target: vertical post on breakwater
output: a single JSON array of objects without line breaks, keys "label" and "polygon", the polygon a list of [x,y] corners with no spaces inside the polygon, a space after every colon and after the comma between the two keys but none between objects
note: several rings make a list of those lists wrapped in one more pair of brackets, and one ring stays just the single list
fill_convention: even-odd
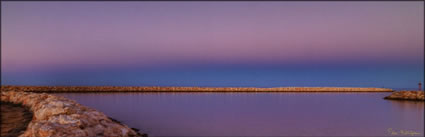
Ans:
[{"label": "vertical post on breakwater", "polygon": [[422,85],[420,81],[418,85],[419,85],[419,91],[422,91]]}]

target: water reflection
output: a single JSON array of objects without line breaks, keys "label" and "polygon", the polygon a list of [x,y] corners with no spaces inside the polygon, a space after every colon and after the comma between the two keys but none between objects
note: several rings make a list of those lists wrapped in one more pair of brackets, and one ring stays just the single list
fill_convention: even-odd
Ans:
[{"label": "water reflection", "polygon": [[418,101],[414,101],[398,100],[389,100],[389,101],[393,107],[394,106],[395,108],[399,108],[400,110],[409,111],[414,110],[418,112],[418,113],[422,113],[425,112],[420,110],[423,110],[424,106],[424,102]]},{"label": "water reflection", "polygon": [[387,133],[388,128],[403,130],[412,130],[418,132],[423,136],[424,102],[413,102],[385,100],[381,98],[391,93],[316,93],[312,92],[306,93],[220,93],[197,93],[193,92],[181,93],[171,93],[68,93],[60,95],[76,100],[80,103],[101,111],[112,117],[121,121],[132,127],[138,128],[152,136],[165,136],[169,135],[182,136],[306,136],[391,136]]}]

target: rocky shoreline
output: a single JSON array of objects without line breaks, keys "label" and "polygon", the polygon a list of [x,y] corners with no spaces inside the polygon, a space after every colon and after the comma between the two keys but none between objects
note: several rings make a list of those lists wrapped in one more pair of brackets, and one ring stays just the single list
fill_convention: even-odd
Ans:
[{"label": "rocky shoreline", "polygon": [[1,101],[1,122],[0,126],[1,130],[1,136],[10,137],[15,137],[20,135],[25,132],[26,129],[33,117],[33,115],[29,109],[27,107],[17,104],[6,102]]},{"label": "rocky shoreline", "polygon": [[265,88],[243,87],[135,87],[103,86],[2,86],[2,90],[7,91],[12,90],[32,92],[39,92],[54,93],[67,92],[65,93],[74,92],[82,93],[85,92],[392,92],[392,89],[384,88],[368,88],[346,87],[287,87]]},{"label": "rocky shoreline", "polygon": [[397,100],[403,100],[420,101],[425,101],[424,92],[425,91],[400,91],[398,92],[394,92],[390,95],[384,98],[384,99]]},{"label": "rocky shoreline", "polygon": [[135,137],[148,136],[145,134],[141,134],[125,125],[120,123],[119,122],[108,117],[104,114],[93,109],[83,106],[72,100],[63,97],[51,95],[43,93],[34,93],[18,91],[6,91],[2,89],[1,96],[1,101],[17,104],[21,104],[26,107],[28,107],[33,114],[33,118],[28,125],[24,133],[19,136],[22,137],[38,137],[61,136],[71,136],[88,137],[99,136],[122,137]]}]

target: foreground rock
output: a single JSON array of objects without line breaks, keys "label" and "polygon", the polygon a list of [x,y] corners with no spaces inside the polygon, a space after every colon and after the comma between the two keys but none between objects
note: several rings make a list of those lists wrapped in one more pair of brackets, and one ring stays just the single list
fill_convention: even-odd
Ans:
[{"label": "foreground rock", "polygon": [[45,92],[49,93],[58,92],[392,92],[392,89],[384,88],[369,88],[347,87],[286,87],[266,88],[244,87],[129,87],[107,86],[2,86],[2,90],[7,91],[12,90],[34,92]]},{"label": "foreground rock", "polygon": [[406,100],[419,101],[423,101],[425,100],[424,95],[424,91],[402,91],[398,92],[394,92],[390,95],[384,98],[384,99],[401,100]]},{"label": "foreground rock", "polygon": [[1,130],[1,136],[9,137],[13,137],[18,136],[25,132],[25,131],[33,116],[29,109],[21,105],[9,103],[10,102],[1,102],[1,122],[0,126]]},{"label": "foreground rock", "polygon": [[91,137],[96,136],[121,137],[146,136],[146,134],[140,134],[125,125],[115,122],[102,113],[90,108],[83,106],[72,100],[57,96],[45,94],[9,91],[1,91],[1,101],[14,103],[17,104],[21,104],[29,108],[33,113],[33,118],[26,130],[20,137],[41,137],[72,136],[76,136],[80,137],[89,136]]}]

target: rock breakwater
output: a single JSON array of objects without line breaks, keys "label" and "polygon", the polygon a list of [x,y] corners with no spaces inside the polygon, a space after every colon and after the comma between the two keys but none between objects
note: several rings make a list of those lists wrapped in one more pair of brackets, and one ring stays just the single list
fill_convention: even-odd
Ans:
[{"label": "rock breakwater", "polygon": [[2,90],[8,91],[9,90],[13,90],[33,92],[79,92],[392,92],[392,89],[382,88],[365,88],[343,87],[287,87],[265,88],[243,87],[129,87],[107,86],[2,86]]},{"label": "rock breakwater", "polygon": [[1,122],[0,126],[1,132],[0,136],[11,137],[15,137],[21,135],[26,129],[30,121],[32,120],[33,116],[29,109],[21,105],[7,102],[1,102],[1,113],[0,111],[1,117]]},{"label": "rock breakwater", "polygon": [[394,92],[390,95],[384,98],[385,99],[400,100],[404,100],[421,101],[425,101],[424,92],[425,91],[401,91],[399,92]]},{"label": "rock breakwater", "polygon": [[4,91],[2,88],[1,97],[1,101],[5,102],[9,102],[22,105],[28,107],[33,113],[33,117],[24,133],[19,136],[22,137],[40,137],[63,136],[67,136],[92,137],[97,136],[120,137],[127,137],[148,136],[145,134],[141,134],[137,132],[125,125],[115,122],[102,113],[93,109],[83,106],[72,100],[62,97],[41,93],[35,93],[11,91]]}]

